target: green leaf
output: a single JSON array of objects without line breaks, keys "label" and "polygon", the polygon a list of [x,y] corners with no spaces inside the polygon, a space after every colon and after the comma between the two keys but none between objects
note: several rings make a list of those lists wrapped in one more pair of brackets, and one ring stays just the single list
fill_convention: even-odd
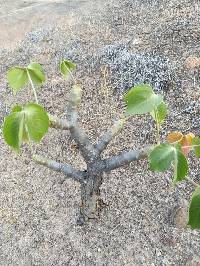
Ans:
[{"label": "green leaf", "polygon": [[69,75],[70,71],[74,70],[75,68],[76,70],[76,64],[75,64],[72,62],[68,60],[64,60],[60,62],[60,70],[62,74],[62,75],[67,76]]},{"label": "green leaf", "polygon": [[196,137],[192,139],[192,146],[196,157],[200,157],[200,138],[198,137]]},{"label": "green leaf", "polygon": [[10,69],[7,74],[7,78],[10,86],[14,91],[15,94],[23,87],[27,84],[28,80],[28,78],[27,73],[25,68],[18,67],[14,67]]},{"label": "green leaf", "polygon": [[174,169],[174,182],[175,184],[185,179],[185,178],[188,173],[188,163],[186,158],[183,154],[181,150],[181,145],[176,145],[175,147],[171,145],[166,143],[167,144],[161,144],[155,147],[150,154],[149,159],[150,157],[150,169],[152,170],[156,170],[162,172],[169,169],[173,163]]},{"label": "green leaf", "polygon": [[180,181],[185,180],[186,175],[187,177],[188,171],[189,169],[187,160],[185,156],[184,155],[181,150],[181,146],[179,145],[177,145],[175,150],[174,157],[174,180],[173,180],[175,184]]},{"label": "green leaf", "polygon": [[22,107],[18,105],[16,106],[14,106],[11,111],[12,112],[18,112],[22,111]]},{"label": "green leaf", "polygon": [[161,145],[156,146],[150,154],[150,169],[153,170],[157,170],[163,172],[169,169],[174,159],[174,155],[175,149],[172,145],[168,144],[159,144]]},{"label": "green leaf", "polygon": [[32,62],[34,63],[29,64],[27,68],[15,67],[12,68],[8,71],[7,76],[7,77],[9,84],[13,89],[15,94],[23,87],[27,84],[29,79],[35,84],[42,84],[45,80],[45,76],[42,68],[40,64],[36,63]]},{"label": "green leaf", "polygon": [[189,208],[189,218],[188,225],[190,225],[192,229],[200,229],[200,187],[197,187],[193,194],[192,195]]},{"label": "green leaf", "polygon": [[43,108],[43,107],[37,104],[31,103],[25,106],[23,110],[25,113],[25,122],[29,137],[32,140],[35,142],[39,142],[48,130],[49,124],[49,119],[47,113]]},{"label": "green leaf", "polygon": [[131,115],[140,114],[144,114],[150,112],[154,109],[162,102],[163,98],[161,95],[156,95],[150,85],[143,84],[142,85],[138,85],[129,90],[129,91],[124,97],[125,102],[126,100],[127,106],[125,114],[126,116]]},{"label": "green leaf", "polygon": [[158,124],[162,124],[164,121],[167,115],[167,108],[166,104],[162,101],[150,114],[151,114],[155,121],[157,121]]},{"label": "green leaf", "polygon": [[28,144],[30,141],[30,139],[26,126],[23,128],[22,141]]},{"label": "green leaf", "polygon": [[23,117],[20,112],[15,112],[13,113],[12,113],[6,117],[5,116],[3,127],[3,137],[7,144],[15,149],[19,150],[22,140],[22,134],[21,134],[23,127]]},{"label": "green leaf", "polygon": [[15,149],[19,150],[20,147],[23,141],[28,142],[26,141],[32,140],[35,142],[39,142],[48,130],[49,124],[49,119],[46,111],[39,105],[30,103],[23,107],[17,106],[13,109],[12,113],[6,117],[3,126],[3,134],[4,138],[8,145],[9,145]]},{"label": "green leaf", "polygon": [[34,63],[29,64],[27,68],[26,68],[29,74],[30,78],[34,84],[42,84],[45,80],[45,75],[41,65],[37,63],[33,62]]}]

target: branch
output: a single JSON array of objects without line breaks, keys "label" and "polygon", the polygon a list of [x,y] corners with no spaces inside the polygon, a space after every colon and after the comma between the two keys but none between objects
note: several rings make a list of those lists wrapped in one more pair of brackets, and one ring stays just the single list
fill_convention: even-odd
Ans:
[{"label": "branch", "polygon": [[60,172],[67,176],[68,177],[73,179],[81,183],[84,181],[84,177],[83,173],[79,170],[75,169],[73,166],[61,163],[59,163],[50,159],[37,155],[33,155],[33,160],[37,163],[55,171]]},{"label": "branch", "polygon": [[68,119],[67,119],[71,125],[75,126],[77,123],[77,109],[79,104],[81,100],[82,91],[80,86],[76,85],[75,84],[72,88],[69,98],[69,102],[67,108],[67,115]]},{"label": "branch", "polygon": [[128,164],[133,161],[135,161],[146,158],[147,157],[150,150],[151,149],[146,147],[139,150],[135,150],[125,151],[121,153],[120,154],[107,159],[103,160],[100,162],[95,166],[94,166],[98,172],[108,172],[115,169],[123,166]]},{"label": "branch", "polygon": [[72,136],[76,142],[82,154],[86,161],[90,161],[96,157],[97,153],[89,138],[86,134],[83,129],[79,128],[77,124],[77,108],[81,98],[81,87],[77,85],[74,85],[71,92],[69,99],[69,103],[68,105],[67,112],[68,120],[71,126],[70,127],[70,132]]},{"label": "branch", "polygon": [[98,155],[99,154],[106,148],[109,143],[122,129],[124,125],[125,119],[121,119],[117,121],[116,121],[110,129],[103,135],[102,136],[99,141],[96,145],[95,147],[98,151]]},{"label": "branch", "polygon": [[69,130],[71,126],[69,122],[65,119],[61,119],[53,115],[49,114],[48,114],[50,125],[48,125],[52,128],[64,130]]},{"label": "branch", "polygon": [[88,162],[96,158],[97,154],[96,150],[95,149],[90,140],[84,131],[77,126],[75,126],[70,129],[70,131],[71,133],[78,146],[78,149],[81,151],[82,155],[85,159]]}]

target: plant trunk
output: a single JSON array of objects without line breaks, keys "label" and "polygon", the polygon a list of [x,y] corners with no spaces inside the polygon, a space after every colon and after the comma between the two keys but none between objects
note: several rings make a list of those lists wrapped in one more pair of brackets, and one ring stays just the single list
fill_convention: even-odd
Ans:
[{"label": "plant trunk", "polygon": [[100,198],[100,187],[102,183],[102,177],[90,176],[89,175],[85,182],[81,187],[81,201],[80,212],[80,216],[77,222],[80,226],[86,222],[90,219],[94,219],[98,217],[100,209],[101,209],[103,201]]}]

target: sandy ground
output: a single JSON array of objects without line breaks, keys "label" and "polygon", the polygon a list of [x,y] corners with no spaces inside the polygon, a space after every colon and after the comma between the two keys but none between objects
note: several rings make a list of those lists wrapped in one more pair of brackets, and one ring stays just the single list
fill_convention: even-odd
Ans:
[{"label": "sandy ground", "polygon": [[0,47],[10,48],[11,49],[15,47],[17,43],[23,40],[26,33],[32,30],[42,27],[44,28],[50,25],[58,25],[58,21],[60,25],[72,25],[74,21],[73,17],[76,13],[82,16],[87,14],[87,13],[91,14],[93,9],[100,8],[101,2],[100,0],[95,1],[89,0],[90,1],[80,0],[35,0],[37,1],[28,0],[24,1],[20,0],[11,1],[13,0],[1,0],[0,5]]},{"label": "sandy ground", "polygon": [[[200,116],[199,59],[200,55],[199,46],[198,14],[199,6],[198,1],[138,1],[134,0],[116,1],[75,1],[52,1],[48,4],[43,1],[32,2],[12,1],[2,1],[0,31],[1,83],[0,122],[14,103],[22,103],[31,99],[32,95],[23,89],[15,99],[6,81],[6,70],[13,65],[23,65],[33,61],[38,61],[43,65],[47,75],[47,82],[39,92],[40,101],[49,112],[63,116],[71,83],[63,80],[58,73],[58,61],[63,58],[70,58],[78,64],[76,75],[83,85],[84,91],[80,112],[80,121],[94,143],[103,131],[123,112],[122,98],[124,91],[130,83],[130,73],[140,80],[149,78],[152,82],[158,84],[158,89],[165,97],[170,113],[163,127],[163,139],[168,131],[177,129],[184,132],[193,131],[196,135],[200,135]],[[0,136],[0,156],[1,160],[0,177],[0,266],[25,266],[76,265],[85,266],[122,265],[129,266],[152,265],[159,266],[200,265],[200,233],[185,227],[185,212],[193,187],[186,183],[179,184],[177,188],[172,187],[170,172],[162,174],[149,172],[147,161],[142,161],[114,171],[105,176],[101,191],[104,201],[108,203],[97,221],[92,221],[82,228],[76,225],[80,197],[79,185],[68,179],[63,184],[64,176],[35,165],[30,159],[30,150],[25,146],[21,156],[16,155],[8,148]],[[146,116],[129,119],[122,133],[114,140],[102,156],[107,157],[117,153],[125,148],[136,147],[155,141],[155,133],[151,118]],[[83,169],[86,165],[76,150],[67,132],[51,130],[44,139],[41,144],[34,148],[39,153],[59,161],[71,163]],[[199,161],[189,157],[191,166],[190,177],[199,183]],[[141,74],[134,68],[135,62],[141,56],[149,59],[142,62],[149,73],[140,66]],[[149,62],[162,62],[162,68],[153,67]],[[160,80],[155,73],[160,73]]]}]

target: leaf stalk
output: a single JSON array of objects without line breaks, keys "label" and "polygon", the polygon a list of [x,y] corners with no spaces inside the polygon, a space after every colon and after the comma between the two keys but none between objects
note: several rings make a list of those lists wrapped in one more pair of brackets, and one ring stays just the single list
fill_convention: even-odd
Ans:
[{"label": "leaf stalk", "polygon": [[28,69],[26,69],[29,80],[33,91],[36,103],[38,104],[38,102],[37,93],[33,83],[30,75]]}]

